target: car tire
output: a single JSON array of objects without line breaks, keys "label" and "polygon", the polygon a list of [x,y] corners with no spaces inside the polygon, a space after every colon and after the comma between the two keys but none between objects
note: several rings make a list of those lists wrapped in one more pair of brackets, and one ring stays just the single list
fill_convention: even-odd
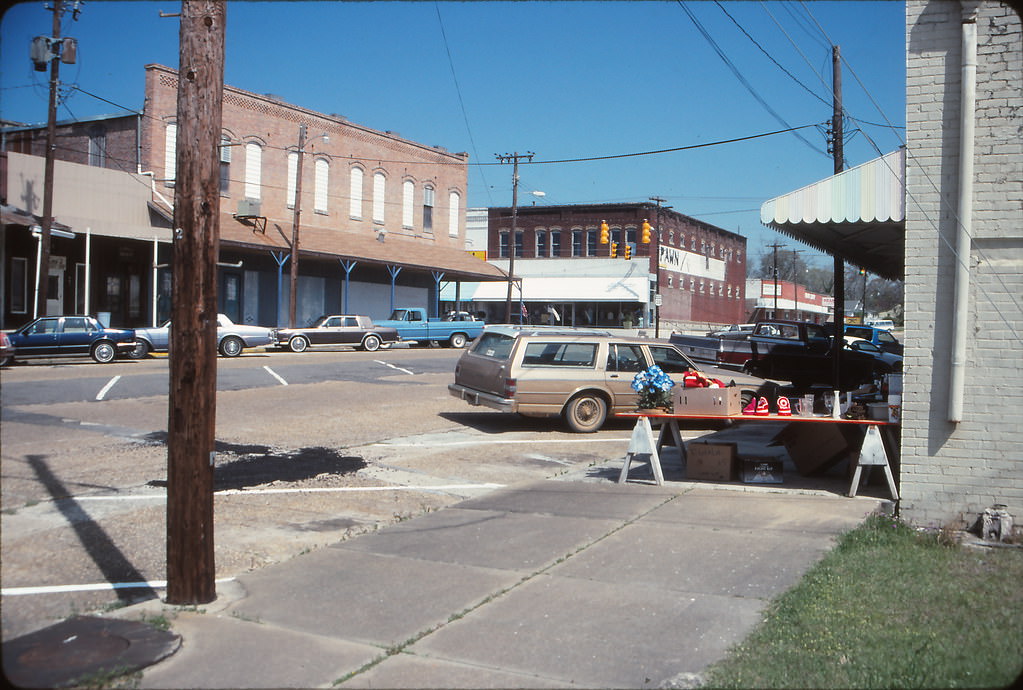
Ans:
[{"label": "car tire", "polygon": [[364,351],[371,352],[378,350],[381,344],[381,340],[378,335],[369,334],[362,340],[362,348]]},{"label": "car tire", "polygon": [[141,340],[137,340],[135,348],[128,355],[130,359],[139,360],[146,358],[151,351],[151,347],[147,341]]},{"label": "car tire", "polygon": [[303,336],[293,336],[288,342],[288,346],[291,351],[297,353],[303,352],[309,347],[309,340]]},{"label": "car tire", "polygon": [[600,429],[607,417],[607,402],[597,393],[582,393],[569,400],[563,411],[563,416],[570,430],[577,433],[593,433]]},{"label": "car tire", "polygon": [[219,348],[220,354],[226,357],[235,357],[239,356],[244,348],[244,344],[242,340],[235,336],[226,336],[221,342]]},{"label": "car tire", "polygon": [[14,359],[13,356],[6,356],[4,357],[0,357],[0,367],[5,367],[9,365],[14,363]]},{"label": "car tire", "polygon": [[93,345],[90,355],[98,363],[107,363],[111,362],[115,359],[117,351],[113,344],[108,341],[99,341]]},{"label": "car tire", "polygon": [[455,333],[450,336],[448,343],[450,347],[460,349],[466,346],[467,339],[465,334],[461,333]]}]

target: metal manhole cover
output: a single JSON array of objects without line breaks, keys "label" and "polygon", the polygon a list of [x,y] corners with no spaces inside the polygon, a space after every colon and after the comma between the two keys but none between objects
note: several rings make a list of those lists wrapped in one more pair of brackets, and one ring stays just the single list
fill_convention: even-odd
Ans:
[{"label": "metal manhole cover", "polygon": [[181,645],[181,636],[138,622],[82,616],[77,616],[63,622],[3,643],[3,668],[6,678],[17,687],[46,688],[70,685],[78,679],[85,679],[104,673],[130,673],[155,663],[176,651]]}]

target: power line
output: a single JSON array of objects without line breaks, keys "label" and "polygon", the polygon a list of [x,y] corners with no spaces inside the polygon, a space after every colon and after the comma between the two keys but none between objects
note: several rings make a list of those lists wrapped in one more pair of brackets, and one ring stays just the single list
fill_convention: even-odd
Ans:
[{"label": "power line", "polygon": [[817,94],[781,64],[733,17],[721,3],[720,0],[715,0],[715,3],[721,10],[752,43],[774,64],[788,76],[811,95],[819,100],[826,105],[831,105],[828,101]]},{"label": "power line", "polygon": [[[753,97],[777,120],[794,132],[794,128],[763,99],[741,72],[724,52],[710,34],[690,10],[682,0],[677,0],[678,4],[688,16],[701,34],[734,75]],[[795,133],[796,137],[810,148],[827,156],[826,151],[815,145],[799,134]]]}]

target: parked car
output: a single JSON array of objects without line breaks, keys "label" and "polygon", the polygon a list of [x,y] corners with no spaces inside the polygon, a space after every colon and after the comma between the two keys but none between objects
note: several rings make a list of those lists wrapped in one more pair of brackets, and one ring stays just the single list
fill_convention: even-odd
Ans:
[{"label": "parked car", "polygon": [[12,343],[6,332],[0,331],[0,366],[5,366],[13,361],[16,348]]},{"label": "parked car", "polygon": [[845,348],[852,351],[869,354],[879,361],[883,363],[888,367],[887,371],[881,370],[882,373],[902,373],[903,357],[900,355],[884,351],[876,345],[868,340],[848,335],[844,337],[845,343]]},{"label": "parked car", "polygon": [[765,383],[762,379],[713,367],[699,368],[669,341],[636,336],[616,335],[602,331],[551,327],[507,326],[489,326],[456,363],[454,383],[448,386],[450,394],[469,403],[530,417],[563,417],[569,428],[576,432],[594,432],[603,425],[608,416],[635,409],[639,396],[631,387],[635,374],[656,364],[679,384],[685,371],[699,371],[712,378],[744,387],[747,400]]},{"label": "parked car", "polygon": [[428,317],[426,309],[414,307],[403,307],[394,309],[389,319],[378,322],[377,326],[386,326],[396,329],[402,340],[426,345],[432,342],[456,348],[462,348],[479,336],[484,331],[485,322],[474,319],[462,319],[434,318]]},{"label": "parked car", "polygon": [[308,328],[289,328],[275,329],[273,336],[274,342],[278,348],[287,348],[294,352],[302,352],[312,345],[337,345],[355,347],[368,351],[375,351],[382,346],[388,346],[400,340],[397,329],[375,325],[369,317],[358,315],[326,315],[318,318]]},{"label": "parked car", "polygon": [[892,331],[895,327],[893,321],[886,319],[875,319],[866,321],[866,325],[879,329],[887,331]]},{"label": "parked car", "polygon": [[132,329],[114,329],[105,327],[94,317],[81,315],[39,317],[21,328],[6,334],[15,349],[15,354],[10,355],[11,360],[27,358],[50,357],[91,356],[97,363],[110,363],[119,354],[129,355],[136,347],[135,334]]},{"label": "parked car", "polygon": [[714,337],[739,337],[752,333],[756,324],[732,324],[709,332],[708,331],[707,336]]},{"label": "parked car", "polygon": [[[236,324],[224,314],[218,314],[217,343],[218,352],[225,357],[236,357],[246,348],[266,346],[273,343],[272,329],[265,327]],[[141,360],[152,352],[167,352],[169,347],[171,322],[167,321],[160,327],[135,329],[137,344],[130,357]]]},{"label": "parked car", "polygon": [[[858,325],[850,324],[845,326],[845,335],[861,338],[872,343],[884,351],[901,356],[903,355],[904,349],[903,345],[890,331],[869,325]],[[832,328],[831,332],[833,333],[833,323]]]}]

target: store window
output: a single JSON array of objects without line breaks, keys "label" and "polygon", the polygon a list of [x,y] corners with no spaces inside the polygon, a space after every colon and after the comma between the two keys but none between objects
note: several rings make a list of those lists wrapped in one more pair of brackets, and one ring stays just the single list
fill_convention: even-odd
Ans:
[{"label": "store window", "polygon": [[435,201],[435,192],[432,186],[428,185],[424,187],[423,210],[423,225],[426,232],[433,232],[433,212]]}]

